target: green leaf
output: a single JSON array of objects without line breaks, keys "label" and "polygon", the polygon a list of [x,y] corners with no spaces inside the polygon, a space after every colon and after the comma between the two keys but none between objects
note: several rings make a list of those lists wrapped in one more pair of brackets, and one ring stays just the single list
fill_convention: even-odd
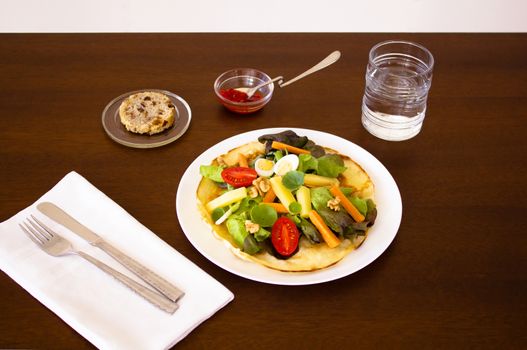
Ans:
[{"label": "green leaf", "polygon": [[372,211],[376,209],[376,205],[372,199],[367,199],[367,202],[368,212]]},{"label": "green leaf", "polygon": [[258,242],[262,242],[270,236],[271,232],[261,227],[260,228],[255,234],[254,232],[254,237]]},{"label": "green leaf", "polygon": [[320,146],[315,144],[313,141],[309,140],[308,141],[304,146],[303,148],[310,151],[312,156],[316,158],[318,158],[326,154],[326,153],[323,147]]},{"label": "green leaf", "polygon": [[236,216],[232,216],[227,220],[226,225],[228,230],[231,235],[236,243],[240,248],[243,248],[245,239],[249,234],[245,227],[245,221],[240,217]]},{"label": "green leaf", "polygon": [[250,212],[251,220],[256,223],[263,227],[270,227],[274,224],[278,217],[276,210],[270,206],[264,204],[260,204],[253,207]]},{"label": "green leaf", "polygon": [[252,235],[249,235],[245,237],[242,247],[242,250],[246,253],[252,255],[257,253],[260,249],[260,247],[255,239]]},{"label": "green leaf", "polygon": [[311,243],[318,243],[322,242],[322,238],[320,234],[312,223],[305,219],[301,218],[300,219],[300,228],[303,234],[308,238]]},{"label": "green leaf", "polygon": [[297,135],[294,131],[290,130],[286,130],[280,133],[272,134],[268,134],[260,136],[257,140],[261,143],[270,143],[273,141],[278,141],[298,148],[302,148],[308,141],[308,138],[305,136],[301,136]]},{"label": "green leaf", "polygon": [[358,197],[352,194],[356,191],[352,188],[348,187],[340,187],[341,192],[347,197],[350,201],[359,211],[362,215],[366,215],[366,214],[368,210],[367,201]]},{"label": "green leaf", "polygon": [[312,188],[310,192],[311,196],[311,202],[313,206],[317,211],[322,208],[326,208],[327,206],[327,202],[333,198],[328,188],[324,187],[319,187],[315,188]]},{"label": "green leaf", "polygon": [[316,172],[318,168],[318,161],[316,158],[309,154],[300,154],[299,157],[299,165],[298,170],[305,173],[312,170]]},{"label": "green leaf", "polygon": [[352,195],[354,191],[354,189],[349,187],[340,187],[341,192],[346,196],[348,197],[352,196]]},{"label": "green leaf", "polygon": [[276,162],[282,158],[283,156],[283,152],[279,150],[275,152],[274,153],[274,161]]},{"label": "green leaf", "polygon": [[367,230],[369,223],[370,222],[365,221],[359,222],[361,223],[356,222],[352,224],[352,228],[357,232],[361,232],[360,231],[364,232]]},{"label": "green leaf", "polygon": [[224,208],[217,208],[213,210],[211,214],[212,220],[215,222],[225,214],[225,212]]},{"label": "green leaf", "polygon": [[282,179],[282,182],[285,187],[290,190],[293,191],[297,189],[302,185],[304,184],[304,173],[300,171],[290,171],[285,174]]},{"label": "green leaf", "polygon": [[[223,209],[224,214],[215,219],[215,224],[220,225],[226,220],[235,212],[237,211],[240,206],[240,202],[239,202],[232,204],[225,212],[224,208],[216,208],[219,209]],[[213,210],[212,216],[219,215],[220,211],[216,214],[215,215]]]},{"label": "green leaf", "polygon": [[346,231],[348,227],[352,226],[355,222],[344,210],[334,211],[328,208],[321,208],[316,210],[323,219],[328,226],[334,231],[338,233],[342,236]]},{"label": "green leaf", "polygon": [[365,219],[365,221],[368,221],[368,226],[372,226],[374,223],[376,219],[377,215],[377,211],[375,203],[370,199],[366,200],[368,209]]},{"label": "green leaf", "polygon": [[300,213],[302,209],[302,208],[301,204],[295,201],[295,202],[290,203],[289,207],[288,209],[291,214],[296,215]]},{"label": "green leaf", "polygon": [[366,215],[368,210],[367,202],[364,200],[358,197],[354,196],[347,197],[350,201],[357,209],[362,215]]},{"label": "green leaf", "polygon": [[326,154],[318,159],[318,167],[317,171],[318,175],[334,178],[338,177],[338,175],[346,170],[346,167],[344,167],[344,163],[342,159],[339,155],[333,154]]},{"label": "green leaf", "polygon": [[301,218],[297,215],[287,214],[287,216],[285,216],[295,223],[296,226],[299,226],[301,223]]},{"label": "green leaf", "polygon": [[224,182],[222,177],[221,176],[221,172],[222,172],[224,168],[223,167],[210,165],[209,166],[205,165],[201,165],[200,168],[200,174],[204,177],[208,178],[216,182]]},{"label": "green leaf", "polygon": [[245,197],[240,203],[240,207],[236,210],[235,214],[239,215],[243,213],[251,210],[252,208],[260,203],[262,199],[261,197],[252,198],[248,197]]}]

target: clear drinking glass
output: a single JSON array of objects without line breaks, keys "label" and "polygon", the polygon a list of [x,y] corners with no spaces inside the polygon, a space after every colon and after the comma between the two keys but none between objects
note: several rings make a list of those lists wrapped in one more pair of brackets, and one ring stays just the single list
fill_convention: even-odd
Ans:
[{"label": "clear drinking glass", "polygon": [[406,140],[415,136],[420,132],[425,115],[428,92],[431,86],[434,61],[432,54],[424,47],[415,43],[404,41],[385,41],[374,46],[370,51],[368,65],[366,71],[366,81],[362,107],[362,124],[371,134],[385,140],[396,141]]}]

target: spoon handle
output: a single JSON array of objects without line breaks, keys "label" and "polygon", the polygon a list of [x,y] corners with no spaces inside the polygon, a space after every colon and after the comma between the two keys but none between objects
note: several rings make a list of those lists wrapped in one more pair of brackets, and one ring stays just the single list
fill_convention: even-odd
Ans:
[{"label": "spoon handle", "polygon": [[274,78],[269,81],[262,83],[251,89],[252,90],[255,92],[262,87],[263,87],[272,83],[278,80],[283,80],[283,77],[281,76],[279,76]]},{"label": "spoon handle", "polygon": [[338,60],[341,56],[341,55],[340,51],[334,51],[324,59],[320,62],[308,70],[294,78],[284,83],[279,84],[280,87],[284,87],[303,78],[332,64]]},{"label": "spoon handle", "polygon": [[252,97],[260,88],[270,84],[278,80],[280,80],[280,82],[283,81],[283,77],[281,76],[279,76],[271,80],[260,84],[253,88],[251,88],[246,91],[247,97],[248,98]]}]

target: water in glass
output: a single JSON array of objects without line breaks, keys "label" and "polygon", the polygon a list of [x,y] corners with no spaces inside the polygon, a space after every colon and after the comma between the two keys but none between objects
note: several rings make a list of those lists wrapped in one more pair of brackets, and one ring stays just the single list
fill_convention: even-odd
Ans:
[{"label": "water in glass", "polygon": [[[427,98],[431,83],[433,59],[427,50],[412,43],[409,50],[400,42],[388,42],[392,44],[382,43],[373,48],[370,54],[370,58],[366,72],[366,84],[362,107],[362,123],[369,132],[382,139],[396,141],[405,140],[415,136],[420,132],[425,115]],[[420,53],[421,48],[427,51]]]}]

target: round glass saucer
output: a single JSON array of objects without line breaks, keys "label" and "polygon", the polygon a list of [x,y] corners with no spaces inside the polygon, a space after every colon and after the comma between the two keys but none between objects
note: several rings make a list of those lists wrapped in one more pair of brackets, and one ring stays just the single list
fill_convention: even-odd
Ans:
[{"label": "round glass saucer", "polygon": [[[129,147],[138,148],[153,148],[165,145],[174,141],[183,135],[190,125],[191,117],[191,110],[187,102],[179,96],[169,91],[154,89],[144,89],[126,93],[112,100],[104,109],[102,115],[102,125],[107,134],[116,142]],[[138,134],[128,131],[120,121],[119,108],[122,102],[132,94],[149,91],[162,93],[168,96],[175,107],[175,120],[173,126],[160,133],[152,135],[144,134]]]}]

